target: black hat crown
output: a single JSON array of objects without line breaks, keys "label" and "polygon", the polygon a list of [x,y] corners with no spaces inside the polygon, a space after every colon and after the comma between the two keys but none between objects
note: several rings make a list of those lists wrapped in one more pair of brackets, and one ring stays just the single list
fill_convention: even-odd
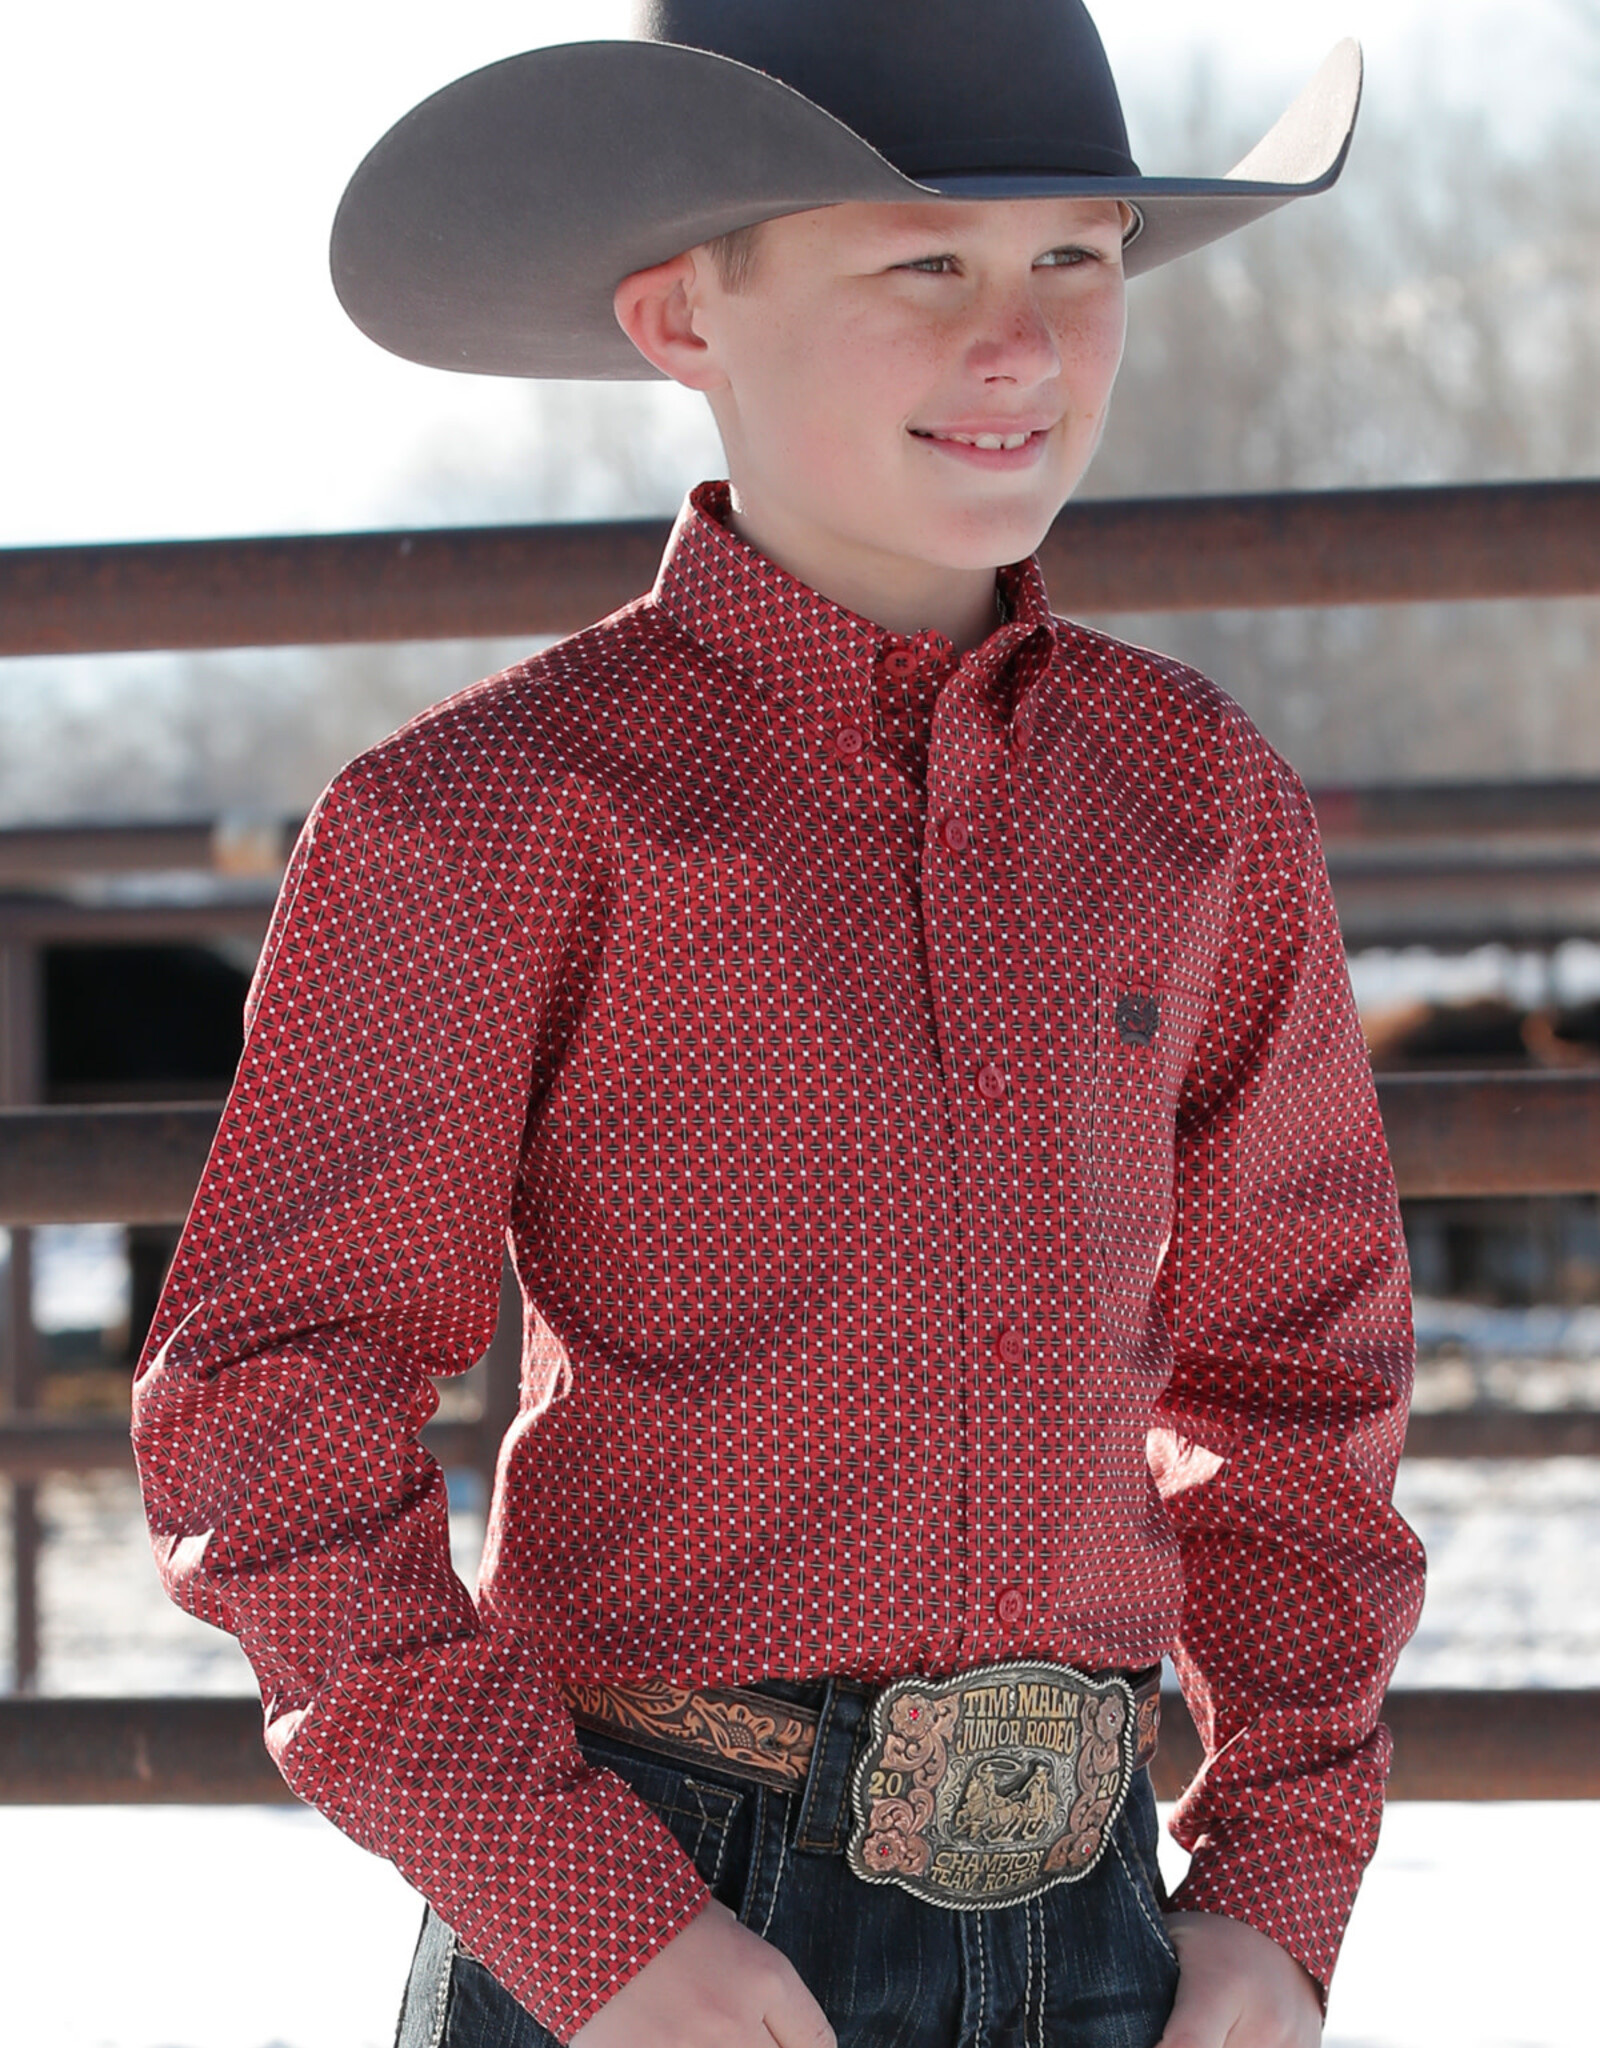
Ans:
[{"label": "black hat crown", "polygon": [[635,36],[704,50],[765,72],[802,93],[866,139],[903,174],[947,188],[960,178],[1025,174],[1136,177],[1120,102],[1099,34],[1081,0],[638,0]]}]

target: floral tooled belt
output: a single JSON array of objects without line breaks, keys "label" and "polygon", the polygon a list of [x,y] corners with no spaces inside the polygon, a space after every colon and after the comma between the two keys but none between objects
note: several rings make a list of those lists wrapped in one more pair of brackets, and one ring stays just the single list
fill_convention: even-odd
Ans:
[{"label": "floral tooled belt", "polygon": [[[867,1883],[894,1883],[930,1903],[965,1912],[1003,1907],[1088,1875],[1104,1852],[1135,1773],[1156,1754],[1159,1720],[1159,1671],[1091,1676],[1057,1663],[1020,1662],[978,1667],[944,1679],[906,1678],[884,1687],[872,1697],[852,1777],[854,1823],[845,1852],[851,1869]],[[816,1744],[819,1714],[808,1707],[743,1688],[686,1689],[663,1681],[622,1683],[566,1681],[561,1690],[577,1724],[642,1748],[792,1794],[803,1792]]]}]

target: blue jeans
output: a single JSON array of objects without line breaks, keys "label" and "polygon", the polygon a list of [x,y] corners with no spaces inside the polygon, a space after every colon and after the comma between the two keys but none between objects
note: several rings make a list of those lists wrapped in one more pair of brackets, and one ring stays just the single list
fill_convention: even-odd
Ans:
[{"label": "blue jeans", "polygon": [[[1179,1969],[1161,1918],[1154,1800],[1146,1771],[1138,1772],[1109,1850],[1087,1878],[1007,1909],[967,1914],[927,1904],[890,1885],[867,1885],[852,1875],[839,1852],[849,1825],[848,1775],[864,1699],[854,1688],[827,1688],[819,1740],[804,1794],[789,1796],[759,1789],[707,1767],[684,1767],[600,1736],[579,1735],[586,1756],[620,1774],[672,1830],[718,1899],[792,1960],[846,2048],[1154,2048],[1171,2008]],[[551,2048],[554,2041],[428,1911],[406,1989],[395,2048]],[[811,1688],[768,1688],[816,1701]]]}]

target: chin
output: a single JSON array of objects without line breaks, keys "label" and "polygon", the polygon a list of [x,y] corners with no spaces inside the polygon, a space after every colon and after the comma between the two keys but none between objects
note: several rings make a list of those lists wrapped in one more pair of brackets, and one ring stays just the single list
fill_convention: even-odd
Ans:
[{"label": "chin", "polygon": [[928,560],[953,570],[997,568],[1033,555],[1048,533],[1060,505],[1034,503],[1024,506],[993,503],[952,509],[944,516],[930,518],[925,507],[917,523],[924,535],[924,544],[918,551]]}]

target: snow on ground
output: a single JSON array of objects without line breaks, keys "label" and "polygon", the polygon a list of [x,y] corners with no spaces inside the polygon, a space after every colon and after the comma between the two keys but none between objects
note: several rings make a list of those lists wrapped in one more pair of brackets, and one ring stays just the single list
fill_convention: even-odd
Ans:
[{"label": "snow on ground", "polygon": [[1463,1003],[1497,998],[1531,1008],[1552,1002],[1562,1005],[1585,1003],[1600,995],[1600,946],[1589,940],[1569,940],[1551,952],[1514,949],[1491,944],[1461,954],[1441,955],[1425,947],[1377,948],[1355,953],[1348,962],[1357,1005],[1364,1015],[1415,1002]]},{"label": "snow on ground", "polygon": [[[0,2038],[23,2048],[387,2048],[421,1908],[400,1879],[309,1811],[268,1809],[0,1808],[0,1919],[8,1952],[34,1964],[13,1974]],[[1327,2048],[1586,2048],[1594,2033],[1583,1886],[1566,1876],[1583,1868],[1600,1819],[1600,1805],[1396,1805],[1358,1907],[1331,2007]],[[1402,1683],[1600,1685],[1600,1471],[1591,1460],[1552,1460],[1537,1464],[1412,1462],[1402,1466],[1399,1503],[1429,1544],[1433,1570],[1423,1627],[1401,1663]],[[40,1490],[48,1533],[44,1579],[45,1689],[56,1693],[249,1691],[249,1670],[232,1640],[180,1614],[158,1592],[129,1478],[104,1474],[52,1481]],[[457,1567],[470,1583],[481,1538],[481,1486],[458,1481],[453,1533]]]},{"label": "snow on ground", "polygon": [[1420,1629],[1402,1654],[1395,1683],[1414,1686],[1505,1687],[1598,1687],[1600,1678],[1600,1462],[1571,1458],[1521,1462],[1404,1461],[1396,1488],[1396,1503],[1423,1540],[1429,1554],[1429,1580]]},{"label": "snow on ground", "polygon": [[[290,1809],[0,1808],[0,1919],[9,1955],[30,1965],[8,1971],[4,2037],[10,2048],[388,2048],[420,1912],[420,1904],[388,1866],[362,1853],[313,1813]],[[1567,1878],[1600,1823],[1600,1805],[1487,1807],[1412,1805],[1391,1809],[1334,1987],[1325,2048],[1589,2048],[1594,2034],[1585,1890]]]},{"label": "snow on ground", "polygon": [[1381,1846],[1361,1894],[1331,1996],[1326,2048],[1591,2048],[1595,2038],[1589,1901],[1577,1874],[1600,1825],[1600,1803],[1483,1805],[1394,1805],[1387,1814]]},{"label": "snow on ground", "polygon": [[0,1915],[10,1967],[1,2034],[10,2048],[389,2048],[422,1907],[390,1866],[360,1850],[310,1810],[161,1807],[0,1808]]}]

